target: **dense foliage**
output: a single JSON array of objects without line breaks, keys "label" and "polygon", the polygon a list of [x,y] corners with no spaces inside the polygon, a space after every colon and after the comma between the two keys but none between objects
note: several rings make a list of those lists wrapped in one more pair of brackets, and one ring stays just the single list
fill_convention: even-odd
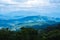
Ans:
[{"label": "dense foliage", "polygon": [[[19,29],[21,30],[16,31],[12,31],[7,28],[6,29],[2,28],[4,29],[0,29],[0,40],[60,40],[60,24],[58,24],[56,25],[50,26],[46,28],[41,30],[42,29],[37,30],[32,28],[25,28],[23,27]],[[38,27],[38,26],[37,25],[37,27]]]}]

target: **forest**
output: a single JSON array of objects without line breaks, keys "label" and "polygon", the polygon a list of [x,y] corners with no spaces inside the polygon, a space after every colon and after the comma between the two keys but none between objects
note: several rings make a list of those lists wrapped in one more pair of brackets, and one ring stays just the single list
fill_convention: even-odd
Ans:
[{"label": "forest", "polygon": [[[43,29],[39,29],[39,30],[33,28],[29,28],[21,27],[20,30],[16,31],[12,31],[7,28],[4,28],[0,29],[0,40],[60,40],[60,23],[56,24],[55,26],[55,24],[51,26],[49,26]],[[38,26],[37,25],[37,27],[38,27]]]}]

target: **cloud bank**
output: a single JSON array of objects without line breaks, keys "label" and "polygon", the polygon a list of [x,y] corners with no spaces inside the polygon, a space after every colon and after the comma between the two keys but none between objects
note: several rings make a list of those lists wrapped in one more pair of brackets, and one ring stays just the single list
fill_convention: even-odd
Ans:
[{"label": "cloud bank", "polygon": [[[32,11],[39,12],[37,13],[38,15],[42,14],[52,14],[50,15],[56,14],[54,15],[59,14],[60,14],[60,10],[59,12],[60,8],[60,0],[0,0],[0,14],[7,14],[11,12],[18,11],[23,11],[21,10],[26,11]],[[39,13],[40,14],[38,14],[38,13]]]}]

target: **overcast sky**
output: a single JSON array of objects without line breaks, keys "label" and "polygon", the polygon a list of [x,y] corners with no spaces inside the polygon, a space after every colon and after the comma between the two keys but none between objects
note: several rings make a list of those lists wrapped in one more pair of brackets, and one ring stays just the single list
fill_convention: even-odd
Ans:
[{"label": "overcast sky", "polygon": [[0,0],[0,14],[5,15],[5,13],[8,17],[8,13],[11,17],[11,14],[16,15],[16,14],[20,16],[24,15],[22,16],[33,15],[45,15],[57,17],[60,17],[60,0]]}]

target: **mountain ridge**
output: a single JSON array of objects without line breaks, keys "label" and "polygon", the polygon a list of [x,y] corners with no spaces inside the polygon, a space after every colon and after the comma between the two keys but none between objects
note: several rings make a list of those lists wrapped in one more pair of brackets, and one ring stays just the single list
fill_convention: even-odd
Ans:
[{"label": "mountain ridge", "polygon": [[[26,26],[24,27],[28,26],[41,25],[39,26],[48,25],[46,24],[51,25],[57,22],[60,22],[60,18],[52,18],[54,17],[50,18],[52,17],[42,16],[28,16],[24,17],[15,19],[7,19],[9,20],[4,19],[6,20],[2,19],[4,20],[0,19],[0,27],[8,28],[13,29],[15,30],[20,28],[24,26]],[[20,17],[19,15],[18,17]]]}]

